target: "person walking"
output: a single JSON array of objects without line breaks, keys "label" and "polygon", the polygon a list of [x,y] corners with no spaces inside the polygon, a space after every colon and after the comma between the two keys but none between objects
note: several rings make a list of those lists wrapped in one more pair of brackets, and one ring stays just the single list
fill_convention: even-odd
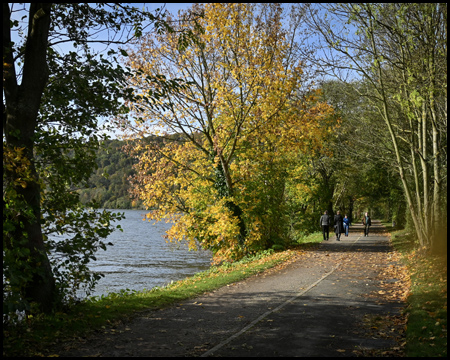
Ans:
[{"label": "person walking", "polygon": [[343,224],[345,233],[345,237],[346,235],[348,238],[349,228],[350,224],[351,226],[350,220],[347,215],[345,215],[343,220]]},{"label": "person walking", "polygon": [[328,214],[327,210],[325,210],[324,214],[321,216],[320,221],[320,225],[322,228],[324,242],[329,240],[329,233],[330,217]]},{"label": "person walking", "polygon": [[371,225],[371,219],[367,212],[366,212],[362,220],[364,227],[364,235],[367,237],[369,234],[369,228]]},{"label": "person walking", "polygon": [[336,214],[334,217],[334,227],[336,235],[336,240],[339,241],[340,241],[341,234],[344,232],[343,222],[343,218],[339,211],[338,210]]}]

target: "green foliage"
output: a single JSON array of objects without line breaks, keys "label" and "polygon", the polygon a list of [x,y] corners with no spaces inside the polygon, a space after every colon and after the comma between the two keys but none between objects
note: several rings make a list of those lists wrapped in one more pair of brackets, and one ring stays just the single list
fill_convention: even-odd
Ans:
[{"label": "green foliage", "polygon": [[[78,189],[86,186],[96,166],[96,156],[102,142],[109,138],[105,134],[110,128],[100,122],[99,118],[123,115],[129,111],[125,103],[134,99],[126,80],[132,73],[117,62],[118,51],[111,49],[105,54],[97,54],[90,47],[91,41],[98,41],[107,47],[113,43],[126,43],[152,24],[158,29],[171,27],[164,20],[164,14],[152,14],[126,5],[120,6],[104,4],[32,4],[22,10],[28,13],[21,20],[27,19],[29,31],[22,29],[22,23],[11,18],[17,13],[16,4],[6,4],[3,9],[4,20],[9,20],[11,30],[4,32],[4,53],[3,214],[4,218],[3,237],[3,279],[4,321],[17,310],[32,310],[34,302],[41,311],[49,312],[68,302],[75,301],[77,290],[83,289],[89,293],[100,276],[89,272],[88,263],[95,258],[95,252],[106,247],[103,241],[115,228],[112,223],[123,215],[96,211],[99,205],[87,199],[84,206],[80,202]],[[118,186],[128,174],[119,174],[110,179],[102,178],[102,182],[110,181],[120,195],[117,205],[122,208],[129,206]],[[60,43],[69,43],[74,49],[61,52]],[[16,42],[11,41],[11,32],[17,32],[21,38]],[[115,165],[124,167],[130,164],[119,158]],[[128,56],[124,50],[118,50],[122,56]]]},{"label": "green foliage", "polygon": [[[447,171],[447,125],[446,121],[447,83],[447,5],[440,3],[385,3],[381,4],[331,4],[322,6],[328,16],[322,16],[322,10],[311,14],[311,21],[306,20],[322,38],[337,56],[321,56],[315,59],[343,81],[354,86],[355,91],[364,101],[355,119],[365,127],[353,126],[353,131],[368,140],[367,158],[375,156],[388,164],[389,171],[394,169],[401,182],[405,199],[419,242],[434,249],[440,244],[438,229],[441,219],[446,218],[446,202],[447,194],[445,182]],[[343,24],[347,19],[352,28]],[[364,80],[354,82],[355,76]],[[328,62],[332,57],[335,61]]]},{"label": "green foliage", "polygon": [[104,210],[101,213],[94,208],[85,208],[81,206],[64,213],[53,214],[45,218],[47,224],[47,229],[51,232],[56,233],[60,236],[47,239],[46,246],[49,253],[54,275],[57,280],[56,284],[59,294],[63,295],[66,301],[72,301],[77,299],[77,292],[81,290],[89,295],[96,283],[103,275],[98,273],[92,273],[89,269],[88,265],[91,260],[96,260],[95,254],[99,249],[106,250],[106,243],[101,240],[105,238],[115,229],[121,229],[119,225],[113,226],[112,222],[122,219],[123,215],[109,212]]},{"label": "green foliage", "polygon": [[17,310],[22,311],[30,309],[30,305],[22,300],[21,294],[23,291],[23,285],[32,280],[34,269],[30,260],[30,250],[27,245],[28,241],[27,237],[15,238],[9,235],[16,233],[16,228],[21,227],[21,223],[14,220],[19,212],[15,210],[18,205],[21,209],[21,215],[31,219],[33,215],[32,211],[28,208],[26,203],[10,189],[6,188],[6,192],[9,193],[7,199],[3,201],[3,272],[3,315],[13,313]]}]

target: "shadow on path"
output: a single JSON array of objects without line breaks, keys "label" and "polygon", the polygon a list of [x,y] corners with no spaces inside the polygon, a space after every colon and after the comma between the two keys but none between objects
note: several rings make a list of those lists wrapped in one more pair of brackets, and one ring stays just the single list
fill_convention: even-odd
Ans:
[{"label": "shadow on path", "polygon": [[255,276],[164,310],[151,311],[130,322],[99,336],[81,342],[60,355],[67,356],[256,356],[357,356],[372,351],[378,351],[396,345],[392,337],[370,337],[362,325],[366,316],[380,316],[398,314],[403,304],[395,301],[387,301],[375,296],[379,290],[380,282],[379,276],[385,267],[391,266],[389,240],[381,231],[373,231],[370,236],[364,237],[355,226],[349,236],[340,242],[330,241],[308,250],[295,262]]}]

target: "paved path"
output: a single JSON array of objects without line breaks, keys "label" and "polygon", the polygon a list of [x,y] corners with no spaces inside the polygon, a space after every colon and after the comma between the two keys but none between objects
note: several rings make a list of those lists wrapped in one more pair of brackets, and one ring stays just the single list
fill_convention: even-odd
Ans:
[{"label": "paved path", "polygon": [[388,337],[370,337],[362,325],[365,316],[396,314],[402,306],[400,302],[382,300],[368,295],[378,292],[380,284],[379,273],[392,264],[388,238],[382,231],[381,223],[375,222],[369,237],[364,237],[361,227],[353,227],[350,235],[337,242],[333,239],[311,250],[290,265],[258,275],[164,310],[153,311],[117,328],[111,334],[84,341],[61,356],[201,356],[205,357],[226,356],[355,356],[371,351],[392,347],[396,344]]}]

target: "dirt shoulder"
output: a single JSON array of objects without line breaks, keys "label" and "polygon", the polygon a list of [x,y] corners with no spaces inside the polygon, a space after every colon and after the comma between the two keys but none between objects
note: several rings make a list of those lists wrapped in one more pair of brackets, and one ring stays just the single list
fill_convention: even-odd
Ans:
[{"label": "dirt shoulder", "polygon": [[404,304],[398,291],[401,267],[390,247],[387,234],[382,233],[381,225],[374,223],[372,235],[365,237],[356,226],[348,237],[343,237],[341,242],[330,240],[308,251],[287,266],[281,266],[199,297],[166,309],[146,312],[128,323],[98,333],[94,336],[65,346],[58,353],[62,356],[276,356],[370,356],[374,355],[401,356],[402,331],[405,324],[400,312]]}]

